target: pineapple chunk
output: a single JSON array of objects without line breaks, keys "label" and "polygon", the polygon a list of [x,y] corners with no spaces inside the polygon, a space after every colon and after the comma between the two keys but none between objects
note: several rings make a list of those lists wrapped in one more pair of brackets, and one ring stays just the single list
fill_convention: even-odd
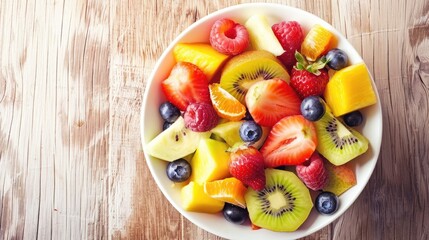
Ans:
[{"label": "pineapple chunk", "polygon": [[335,73],[327,84],[324,95],[326,101],[333,113],[333,115],[337,117],[356,110],[375,104],[377,100],[374,90],[371,84],[371,79],[367,69],[364,63],[359,63],[340,70]]},{"label": "pineapple chunk", "polygon": [[201,140],[195,153],[191,161],[192,171],[191,175],[190,180],[203,185],[204,182],[222,179],[230,176],[229,169],[229,163],[230,155],[228,151],[227,153],[228,146],[226,143],[211,139],[207,138]]},{"label": "pineapple chunk", "polygon": [[192,63],[200,68],[204,72],[207,77],[210,82],[219,68],[228,57],[227,55],[218,52],[212,48],[210,44],[204,43],[179,43],[174,47],[173,54],[176,62],[188,62]]},{"label": "pineapple chunk", "polygon": [[188,185],[184,186],[181,190],[181,194],[182,206],[185,210],[190,211],[196,212],[213,213],[219,212],[223,209],[224,205],[224,201],[217,200],[211,197],[205,193],[203,185],[196,183],[191,181]]}]

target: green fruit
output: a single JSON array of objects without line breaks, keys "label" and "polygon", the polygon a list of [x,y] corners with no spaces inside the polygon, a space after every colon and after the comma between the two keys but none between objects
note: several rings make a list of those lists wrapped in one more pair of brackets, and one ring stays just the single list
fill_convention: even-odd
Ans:
[{"label": "green fruit", "polygon": [[246,191],[245,198],[251,221],[254,225],[274,231],[295,231],[303,224],[310,214],[313,204],[308,188],[304,184],[294,173],[288,171],[273,169],[265,169],[266,185],[264,189],[260,191],[256,191],[250,188]]},{"label": "green fruit", "polygon": [[321,119],[315,122],[318,139],[317,151],[333,164],[338,166],[343,164],[366,152],[368,148],[368,140],[354,129],[346,127],[345,125],[333,116],[328,108],[327,110]]},{"label": "green fruit", "polygon": [[[219,124],[214,128],[210,131],[213,133],[212,138],[217,139],[215,140],[221,139],[227,143],[230,147],[232,147],[238,143],[240,144],[244,144],[244,142],[241,138],[239,132],[240,127],[244,120],[240,121],[232,121]],[[260,148],[266,139],[270,131],[270,127],[262,127],[262,135],[260,139],[256,142],[250,145],[258,149]]]},{"label": "green fruit", "polygon": [[162,132],[153,139],[147,144],[145,145],[144,149],[146,153],[154,157],[167,161],[173,161],[177,159],[182,158],[192,153],[196,150],[201,139],[207,138],[210,136],[210,132],[195,132],[190,130],[185,127],[185,123],[183,117],[179,117],[171,126]]},{"label": "green fruit", "polygon": [[227,91],[244,105],[245,103],[245,96],[250,86],[259,81],[275,78],[279,78],[288,82],[290,78],[288,73],[278,59],[272,54],[266,51],[261,50],[259,51],[247,51],[232,58],[226,63],[222,71],[220,82],[221,87]]}]

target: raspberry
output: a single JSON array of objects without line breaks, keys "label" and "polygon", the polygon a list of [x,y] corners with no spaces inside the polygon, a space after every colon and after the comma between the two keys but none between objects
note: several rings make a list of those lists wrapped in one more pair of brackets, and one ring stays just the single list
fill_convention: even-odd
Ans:
[{"label": "raspberry", "polygon": [[185,126],[191,130],[197,132],[202,132],[209,131],[217,125],[218,121],[218,117],[216,112],[211,104],[203,102],[198,103],[193,103],[189,104],[185,111],[184,116]]},{"label": "raspberry", "polygon": [[247,29],[243,25],[236,23],[230,19],[225,18],[216,21],[211,29],[210,36],[210,42],[212,47],[221,53],[228,55],[236,55],[244,51],[248,47],[249,43],[249,35]]},{"label": "raspberry", "polygon": [[316,191],[322,189],[325,185],[327,181],[328,177],[328,173],[324,167],[323,160],[320,155],[316,152],[314,152],[310,159],[305,162],[301,165],[296,165],[296,171],[298,176],[305,184],[308,188]]},{"label": "raspberry", "polygon": [[302,29],[299,23],[295,21],[283,21],[273,25],[272,29],[275,35],[279,41],[285,51],[279,58],[287,68],[289,71],[296,62],[295,55],[294,57],[295,51],[300,51],[301,43],[303,42],[304,36]]}]

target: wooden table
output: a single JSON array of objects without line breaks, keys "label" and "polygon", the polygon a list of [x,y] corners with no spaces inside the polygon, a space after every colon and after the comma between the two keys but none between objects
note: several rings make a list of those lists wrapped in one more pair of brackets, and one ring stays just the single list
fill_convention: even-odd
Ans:
[{"label": "wooden table", "polygon": [[[182,217],[168,202],[157,188],[145,162],[140,141],[139,116],[145,84],[156,60],[172,39],[196,20],[216,10],[245,1],[155,0],[73,0],[0,0],[0,239],[221,239],[200,229]],[[429,150],[428,118],[429,98],[429,2],[425,0],[305,0],[277,1],[278,2],[301,8],[322,17],[345,35],[362,55],[374,77],[381,98],[384,117],[382,150],[376,169],[368,185],[353,206],[339,219],[306,239],[429,239]]]}]

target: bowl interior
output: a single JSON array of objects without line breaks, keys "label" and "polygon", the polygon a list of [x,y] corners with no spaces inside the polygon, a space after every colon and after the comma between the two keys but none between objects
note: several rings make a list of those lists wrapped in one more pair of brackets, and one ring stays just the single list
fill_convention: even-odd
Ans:
[{"label": "bowl interior", "polygon": [[[373,171],[378,158],[381,142],[382,116],[379,97],[377,92],[377,104],[364,109],[365,122],[359,129],[361,133],[369,139],[370,143],[369,151],[351,162],[354,167],[357,179],[357,185],[340,196],[340,205],[338,211],[330,216],[323,216],[317,213],[314,209],[304,224],[296,232],[274,232],[263,229],[256,231],[251,230],[249,226],[237,226],[226,221],[221,214],[207,214],[184,211],[181,207],[179,186],[174,186],[166,176],[165,172],[166,162],[154,158],[145,154],[145,158],[154,179],[165,196],[178,211],[193,223],[211,233],[229,239],[294,239],[306,236],[324,227],[340,216],[357,198],[367,183]],[[284,5],[276,4],[256,3],[238,5],[215,12],[201,19],[186,29],[171,43],[161,56],[147,82],[143,100],[143,105],[141,115],[141,132],[143,145],[155,137],[162,129],[162,120],[158,113],[158,107],[165,99],[161,91],[160,84],[168,75],[175,62],[173,57],[172,50],[175,45],[180,42],[208,42],[209,30],[213,23],[218,19],[226,17],[242,23],[251,16],[258,13],[267,15],[271,24],[284,20],[292,20],[299,21],[305,33],[316,23],[320,24],[332,32],[338,41],[338,47],[347,52],[351,65],[363,61],[358,53],[342,34],[325,21],[314,15],[302,10]],[[373,80],[373,87],[376,88]]]}]

